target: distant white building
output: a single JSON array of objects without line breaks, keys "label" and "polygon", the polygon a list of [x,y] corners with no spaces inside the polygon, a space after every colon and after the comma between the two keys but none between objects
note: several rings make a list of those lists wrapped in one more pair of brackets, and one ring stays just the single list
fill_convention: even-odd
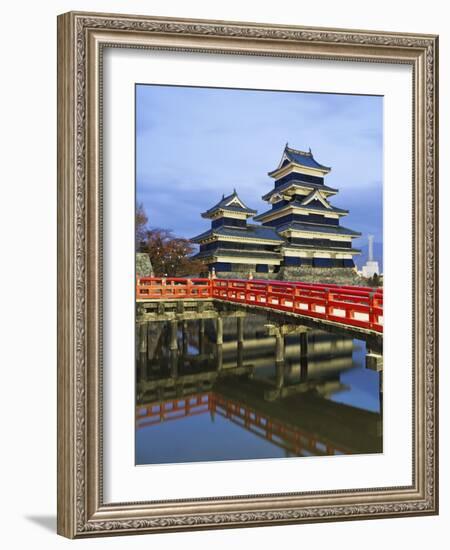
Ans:
[{"label": "distant white building", "polygon": [[365,278],[372,278],[375,274],[379,275],[380,271],[378,262],[373,259],[373,243],[374,235],[368,235],[368,259],[366,263],[362,268],[361,275]]}]

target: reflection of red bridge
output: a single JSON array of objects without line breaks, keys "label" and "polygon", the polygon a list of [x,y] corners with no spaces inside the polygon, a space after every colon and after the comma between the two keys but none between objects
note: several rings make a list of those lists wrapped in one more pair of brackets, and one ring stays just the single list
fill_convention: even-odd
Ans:
[{"label": "reflection of red bridge", "polygon": [[258,436],[298,456],[313,455],[320,455],[349,454],[349,450],[340,448],[301,430],[295,426],[282,423],[266,414],[259,413],[254,409],[239,402],[220,395],[215,392],[207,392],[183,398],[177,398],[147,405],[141,405],[137,407],[137,420],[138,428],[155,425],[163,422],[206,413],[218,414]]},{"label": "reflection of red bridge", "polygon": [[214,299],[256,307],[266,308],[312,318],[382,333],[383,329],[383,289],[357,286],[342,286],[330,284],[312,284],[297,282],[227,279],[177,278],[164,278],[142,277],[137,279],[136,292],[136,300],[141,301],[192,299]]}]

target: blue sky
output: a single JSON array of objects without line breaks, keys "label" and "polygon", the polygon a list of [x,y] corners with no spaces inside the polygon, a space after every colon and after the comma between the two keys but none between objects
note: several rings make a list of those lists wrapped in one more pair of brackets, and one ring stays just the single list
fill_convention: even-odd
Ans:
[{"label": "blue sky", "polygon": [[246,204],[260,213],[269,207],[260,197],[273,187],[273,181],[266,173],[277,167],[286,141],[291,147],[303,150],[311,149],[317,161],[333,168],[325,180],[328,185],[339,189],[339,193],[331,200],[333,205],[351,210],[340,224],[363,233],[363,237],[353,243],[361,249],[367,242],[367,233],[375,234],[375,242],[382,243],[382,119],[383,97],[310,93],[145,85],[136,85],[136,201],[143,204],[149,217],[149,226],[172,229],[176,235],[189,238],[209,228],[209,222],[199,215],[235,188]]}]

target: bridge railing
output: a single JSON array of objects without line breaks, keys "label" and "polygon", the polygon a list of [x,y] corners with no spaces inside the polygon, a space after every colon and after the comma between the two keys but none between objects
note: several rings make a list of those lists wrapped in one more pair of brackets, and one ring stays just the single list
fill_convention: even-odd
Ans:
[{"label": "bridge railing", "polygon": [[228,279],[214,279],[212,286],[213,297],[227,301],[245,303],[249,305],[266,307],[346,324],[354,326],[382,332],[383,328],[383,289],[375,289],[368,287],[358,287],[290,282],[266,281],[251,281]]},{"label": "bridge railing", "polygon": [[136,299],[166,299],[199,298],[208,298],[212,296],[211,287],[211,280],[203,278],[194,278],[190,279],[182,278],[167,278],[145,277],[138,277],[136,284]]},{"label": "bridge railing", "polygon": [[368,287],[341,286],[333,284],[313,284],[298,282],[260,280],[185,278],[166,278],[142,277],[137,279],[136,292],[137,299],[152,299],[213,298],[230,302],[243,303],[247,305],[265,307],[362,328],[382,332],[383,328],[383,290]]}]

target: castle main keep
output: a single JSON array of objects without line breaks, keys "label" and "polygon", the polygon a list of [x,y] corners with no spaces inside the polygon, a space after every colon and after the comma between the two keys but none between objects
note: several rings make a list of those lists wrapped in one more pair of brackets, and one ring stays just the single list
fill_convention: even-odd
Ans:
[{"label": "castle main keep", "polygon": [[[354,256],[361,252],[352,246],[352,240],[362,234],[340,224],[349,211],[331,205],[330,199],[339,191],[326,185],[325,179],[331,168],[323,165],[316,161],[311,151],[305,152],[291,148],[286,144],[279,165],[267,174],[274,179],[274,187],[262,197],[269,205],[269,209],[259,215],[242,201],[235,190],[201,215],[211,221],[210,229],[190,240],[200,245],[200,249],[196,257],[203,260],[211,272],[214,267],[216,274],[229,277],[252,273],[257,277],[290,278],[331,282],[348,282],[356,276],[354,268]],[[250,218],[259,223],[249,223]]]}]

